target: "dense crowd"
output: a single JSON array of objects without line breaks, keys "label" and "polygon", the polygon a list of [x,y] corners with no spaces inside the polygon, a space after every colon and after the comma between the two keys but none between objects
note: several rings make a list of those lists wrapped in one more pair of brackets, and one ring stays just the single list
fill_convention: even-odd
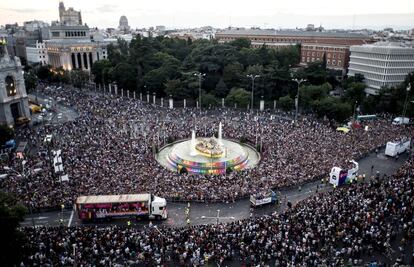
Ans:
[{"label": "dense crowd", "polygon": [[[20,199],[33,208],[58,207],[62,204],[71,205],[77,196],[82,195],[148,192],[172,200],[223,201],[232,201],[252,193],[259,193],[268,189],[295,186],[318,177],[326,178],[329,171],[333,166],[345,166],[350,159],[356,159],[391,140],[413,136],[412,128],[395,126],[383,119],[364,123],[370,130],[357,129],[346,134],[338,132],[326,121],[317,120],[311,117],[303,117],[296,126],[289,120],[269,114],[251,114],[245,111],[227,110],[198,111],[191,109],[177,109],[171,110],[132,99],[111,96],[62,88],[46,87],[39,92],[59,100],[60,104],[73,107],[79,115],[77,119],[60,124],[52,124],[23,129],[17,132],[19,140],[28,140],[31,150],[25,166],[26,175],[20,176],[10,173],[9,177],[0,181],[0,187],[17,195]],[[261,160],[256,168],[223,175],[198,175],[174,173],[162,167],[154,158],[154,148],[160,147],[170,141],[190,137],[192,129],[196,128],[197,136],[212,136],[217,131],[219,122],[223,122],[223,137],[238,140],[245,139],[251,144],[262,147]],[[54,176],[50,166],[49,149],[60,149],[62,153],[64,171],[69,175],[69,182],[60,182],[58,177]],[[15,159],[5,164],[22,171],[21,160]],[[47,134],[52,134],[53,140],[52,148],[43,142]],[[40,172],[30,172],[36,168],[42,168]]]},{"label": "dense crowd", "polygon": [[160,228],[148,227],[143,230],[134,228],[116,226],[104,227],[76,227],[72,228],[60,227],[29,229],[24,230],[29,240],[27,247],[28,254],[23,264],[33,266],[71,265],[75,262],[84,266],[120,266],[161,265],[166,261],[172,266],[201,266],[213,262],[220,266],[225,266],[228,261],[246,266],[265,266],[269,264],[277,266],[361,266],[375,258],[374,262],[390,260],[396,266],[412,265],[412,252],[414,230],[413,226],[414,190],[413,192],[414,159],[410,159],[395,175],[375,178],[365,183],[361,182],[327,192],[317,194],[297,204],[283,213],[243,220],[225,224],[192,226],[183,228]]}]

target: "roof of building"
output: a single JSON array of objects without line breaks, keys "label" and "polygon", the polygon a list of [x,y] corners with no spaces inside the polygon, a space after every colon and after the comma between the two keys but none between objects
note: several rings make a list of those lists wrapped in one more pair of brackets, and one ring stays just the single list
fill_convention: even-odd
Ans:
[{"label": "roof of building", "polygon": [[251,29],[233,29],[229,30],[225,30],[216,34],[219,35],[242,35],[273,36],[288,36],[311,37],[323,37],[346,38],[369,38],[369,36],[364,34],[358,33],[341,32],[329,31],[317,32],[319,31],[305,31],[283,30],[273,30]]}]

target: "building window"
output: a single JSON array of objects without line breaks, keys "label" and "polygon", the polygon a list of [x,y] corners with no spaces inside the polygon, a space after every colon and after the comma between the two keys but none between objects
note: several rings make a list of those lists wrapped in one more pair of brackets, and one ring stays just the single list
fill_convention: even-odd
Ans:
[{"label": "building window", "polygon": [[52,32],[52,37],[59,37],[59,32]]},{"label": "building window", "polygon": [[15,96],[17,94],[17,90],[15,82],[13,77],[11,76],[7,76],[5,79],[6,89],[7,95],[8,97]]}]

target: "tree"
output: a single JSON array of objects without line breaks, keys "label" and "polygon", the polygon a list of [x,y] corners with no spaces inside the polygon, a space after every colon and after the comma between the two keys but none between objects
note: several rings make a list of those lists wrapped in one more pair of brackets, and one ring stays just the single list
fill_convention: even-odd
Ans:
[{"label": "tree", "polygon": [[237,107],[242,108],[243,108],[247,107],[250,101],[250,93],[244,89],[242,88],[232,88],[227,96],[225,101],[231,105],[237,104]]},{"label": "tree", "polygon": [[229,43],[230,45],[234,46],[238,49],[241,50],[239,49],[246,48],[250,48],[251,44],[251,41],[249,39],[245,38],[238,38],[233,41]]},{"label": "tree", "polygon": [[41,80],[50,80],[52,75],[51,70],[50,72],[51,66],[49,65],[42,65],[37,68],[37,77]]},{"label": "tree", "polygon": [[23,234],[17,229],[19,225],[24,219],[26,209],[21,205],[17,201],[12,195],[0,191],[0,234],[1,238],[0,247],[0,261],[2,264],[2,266],[17,266],[21,262],[23,253],[23,246],[25,243],[25,239]]},{"label": "tree", "polygon": [[79,70],[72,70],[70,73],[70,78],[72,85],[78,88],[83,89],[81,88],[85,85],[89,78],[89,74],[85,71]]},{"label": "tree", "polygon": [[211,94],[203,94],[201,98],[201,102],[203,107],[215,107],[217,106],[219,102],[215,96]]},{"label": "tree", "polygon": [[0,145],[2,145],[9,140],[14,138],[14,130],[6,125],[7,124],[1,124],[0,127]]},{"label": "tree", "polygon": [[278,103],[279,101],[279,105],[283,110],[288,111],[292,110],[294,104],[294,100],[288,95],[285,96],[281,97],[280,96]]},{"label": "tree", "polygon": [[91,73],[93,74],[94,78],[94,82],[97,84],[101,84],[101,85],[110,83],[109,82],[109,73],[112,67],[111,63],[108,59],[105,59],[94,62],[91,68]]},{"label": "tree", "polygon": [[366,96],[365,90],[366,86],[364,83],[360,82],[354,82],[349,84],[348,84],[346,89],[345,90],[344,100],[349,103],[353,105],[356,101],[359,105],[363,103]]},{"label": "tree", "polygon": [[222,77],[217,84],[215,90],[215,94],[216,96],[221,98],[226,97],[229,91]]},{"label": "tree", "polygon": [[[243,85],[241,83],[244,79],[244,69],[243,65],[238,62],[234,62],[229,64],[224,67],[223,74],[222,78],[224,83],[226,84],[227,88],[239,87]],[[230,91],[227,91],[226,96],[227,94]]]},{"label": "tree", "polygon": [[194,89],[188,86],[185,86],[183,82],[180,81],[182,80],[177,79],[173,79],[171,80],[166,80],[168,81],[164,84],[165,88],[165,93],[168,97],[170,95],[175,99],[182,99],[193,98],[194,96]]},{"label": "tree", "polygon": [[25,85],[27,92],[30,92],[36,88],[38,81],[36,74],[34,69],[27,70],[24,74]]},{"label": "tree", "polygon": [[322,117],[326,116],[327,118],[336,120],[336,121],[341,123],[349,119],[352,114],[352,106],[348,103],[342,103],[339,99],[331,97],[332,96],[327,96],[327,97],[313,101],[312,104],[313,108],[318,116]]},{"label": "tree", "polygon": [[311,107],[313,101],[322,99],[326,97],[332,88],[329,83],[326,83],[322,85],[313,85],[303,86],[299,88],[299,97],[300,105],[303,107],[307,108]]}]

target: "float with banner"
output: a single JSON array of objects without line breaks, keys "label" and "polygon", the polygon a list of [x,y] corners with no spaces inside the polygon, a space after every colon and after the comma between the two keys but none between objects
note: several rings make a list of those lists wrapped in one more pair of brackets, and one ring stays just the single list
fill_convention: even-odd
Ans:
[{"label": "float with banner", "polygon": [[330,176],[330,184],[334,185],[335,186],[339,186],[347,183],[351,183],[353,180],[357,179],[357,174],[359,169],[359,165],[356,161],[352,160],[349,162],[354,165],[353,168],[346,170],[348,169],[343,169],[339,167],[334,167],[331,169]]}]

